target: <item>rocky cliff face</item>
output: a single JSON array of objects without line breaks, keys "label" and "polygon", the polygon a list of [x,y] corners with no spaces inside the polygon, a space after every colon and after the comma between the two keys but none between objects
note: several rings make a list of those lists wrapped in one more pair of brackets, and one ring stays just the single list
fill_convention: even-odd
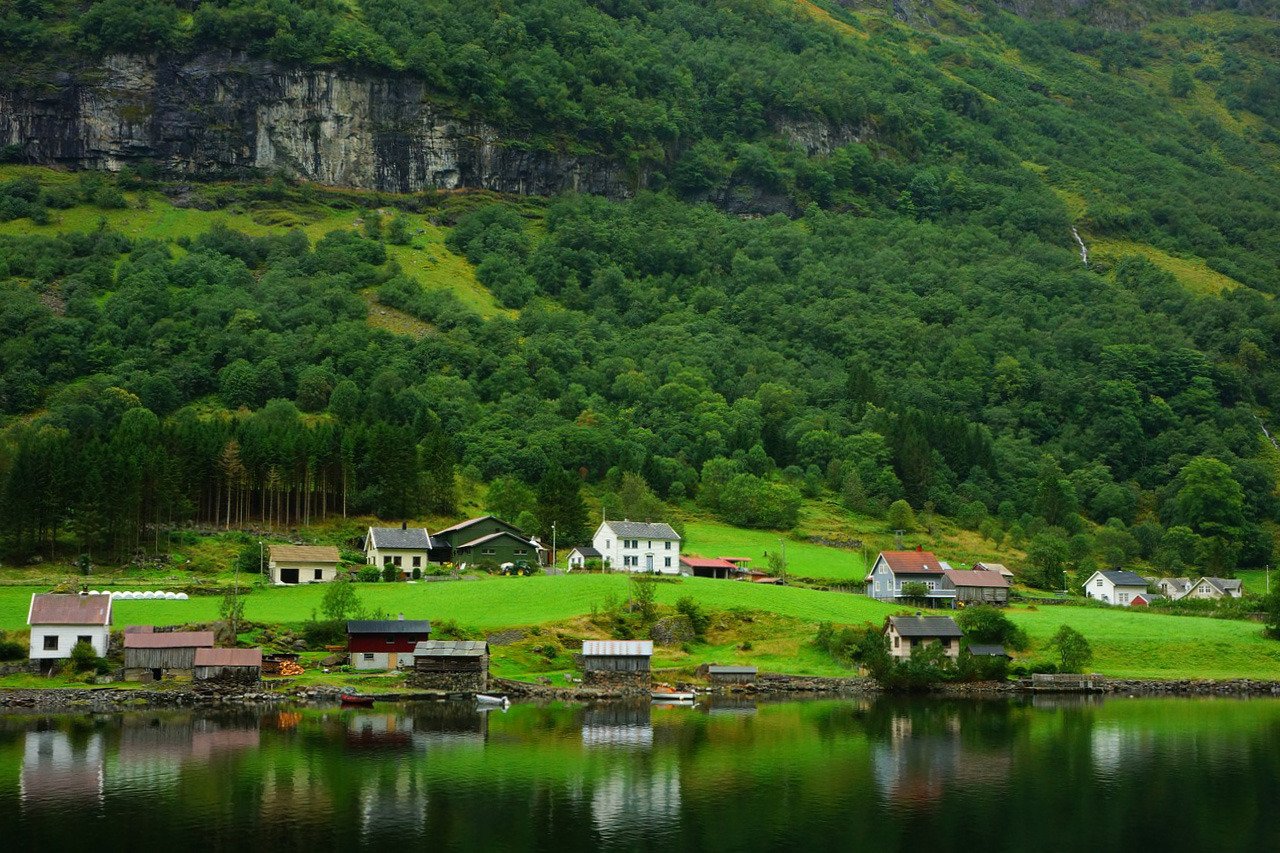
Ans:
[{"label": "rocky cliff face", "polygon": [[278,171],[325,184],[397,192],[431,189],[479,188],[511,193],[550,195],[567,189],[624,198],[645,182],[644,174],[631,174],[605,158],[567,154],[529,146],[480,121],[461,118],[431,104],[421,83],[408,78],[377,77],[339,69],[293,69],[266,61],[224,56],[205,56],[178,62],[117,55],[109,58],[91,75],[65,75],[43,87],[6,88],[0,83],[0,145],[17,145],[28,160],[42,164],[112,170],[150,160],[173,172],[205,177],[233,176],[255,171]]}]

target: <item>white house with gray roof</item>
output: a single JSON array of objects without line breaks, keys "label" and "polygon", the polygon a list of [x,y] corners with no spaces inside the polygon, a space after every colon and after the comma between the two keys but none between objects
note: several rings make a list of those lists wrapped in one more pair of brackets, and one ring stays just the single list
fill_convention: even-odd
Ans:
[{"label": "white house with gray roof", "polygon": [[429,554],[434,544],[426,528],[408,528],[406,523],[397,528],[369,526],[364,545],[367,564],[381,568],[392,564],[404,573],[411,573],[414,568],[426,570],[429,560]]},{"label": "white house with gray roof", "polygon": [[1237,579],[1230,579],[1208,576],[1202,576],[1197,581],[1188,584],[1188,589],[1178,598],[1183,599],[1209,599],[1238,598],[1242,597],[1243,591],[1242,582]]},{"label": "white house with gray roof", "polygon": [[603,564],[613,570],[675,575],[681,572],[680,553],[681,536],[668,524],[659,522],[610,521],[606,520],[599,527],[593,536],[592,547],[599,552]]},{"label": "white house with gray roof", "polygon": [[1130,606],[1136,597],[1141,596],[1144,604],[1149,603],[1148,584],[1146,579],[1131,571],[1114,570],[1110,571],[1097,571],[1086,580],[1084,587],[1085,596],[1111,605]]}]

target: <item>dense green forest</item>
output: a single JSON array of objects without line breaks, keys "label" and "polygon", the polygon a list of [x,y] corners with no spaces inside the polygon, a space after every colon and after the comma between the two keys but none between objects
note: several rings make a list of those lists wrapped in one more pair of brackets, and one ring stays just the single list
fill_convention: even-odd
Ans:
[{"label": "dense green forest", "polygon": [[[694,501],[738,525],[789,528],[802,496],[832,495],[854,511],[878,515],[899,499],[1025,547],[1048,585],[1068,566],[1119,565],[1140,556],[1170,571],[1260,566],[1272,560],[1278,454],[1261,433],[1278,409],[1280,198],[1279,24],[1227,11],[1187,18],[1153,3],[1144,26],[1113,31],[1090,19],[1038,20],[932,3],[933,23],[912,28],[878,12],[766,3],[673,0],[588,4],[575,0],[461,4],[401,0],[88,3],[0,1],[0,47],[23,76],[114,50],[188,52],[233,45],[283,62],[334,63],[425,78],[443,100],[543,143],[603,152],[651,170],[650,187],[625,203],[577,195],[539,202],[432,195],[325,202],[400,206],[405,212],[312,241],[295,229],[257,238],[222,226],[180,241],[138,241],[112,229],[0,236],[0,404],[6,420],[0,459],[0,534],[13,557],[64,547],[126,553],[160,524],[270,519],[290,525],[342,511],[401,517],[452,510],[455,474],[536,484],[570,470],[591,483],[639,473],[663,500]],[[70,208],[109,210],[167,190],[162,175],[52,184],[25,174],[0,184],[0,220],[54,223]],[[445,289],[428,289],[386,257],[386,244],[410,240],[420,216],[450,227],[449,243],[508,312],[482,317]],[[219,204],[315,204],[310,189],[271,177],[218,195]],[[431,324],[420,339],[371,329],[361,292],[375,287],[377,300]],[[787,136],[786,117],[856,130],[857,140],[811,155]],[[739,217],[732,200],[756,193],[786,198],[785,216]],[[1114,247],[1081,264],[1072,226],[1091,244]],[[1204,293],[1184,268],[1226,285]]]}]

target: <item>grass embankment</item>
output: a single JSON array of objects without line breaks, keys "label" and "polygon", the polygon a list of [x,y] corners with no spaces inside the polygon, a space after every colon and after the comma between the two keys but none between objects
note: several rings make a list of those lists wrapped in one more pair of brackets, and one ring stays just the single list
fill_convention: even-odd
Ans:
[{"label": "grass embankment", "polygon": [[[515,646],[495,648],[493,666],[496,674],[523,677],[560,674],[569,670],[568,656],[577,637],[602,634],[584,619],[610,599],[627,596],[628,579],[618,575],[571,575],[392,585],[374,584],[358,587],[365,608],[438,621],[449,620],[482,633],[506,627],[541,626],[537,633]],[[1280,644],[1264,639],[1257,623],[1114,609],[1056,606],[1037,609],[1012,607],[1009,615],[1028,632],[1033,644],[1031,657],[1048,656],[1043,647],[1060,625],[1070,625],[1088,637],[1096,655],[1092,669],[1110,676],[1165,679],[1245,677],[1280,680]],[[851,625],[877,623],[902,608],[850,594],[700,579],[658,584],[657,602],[668,606],[687,594],[716,615],[707,641],[688,648],[660,648],[655,666],[691,668],[703,662],[751,662],[765,670],[829,676],[848,672],[807,645],[820,621]],[[248,596],[245,617],[259,622],[299,624],[310,618],[325,592],[322,586],[256,589]],[[216,620],[219,598],[198,596],[187,601],[119,601],[115,607],[115,625],[174,624]],[[31,588],[0,588],[0,626],[10,631],[23,628]]]}]

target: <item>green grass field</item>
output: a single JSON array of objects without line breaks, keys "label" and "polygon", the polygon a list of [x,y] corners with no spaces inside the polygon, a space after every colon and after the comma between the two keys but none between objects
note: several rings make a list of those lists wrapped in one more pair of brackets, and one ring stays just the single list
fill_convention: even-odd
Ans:
[{"label": "green grass field", "polygon": [[686,540],[682,545],[683,552],[709,557],[724,556],[750,557],[754,568],[768,569],[767,554],[785,549],[789,572],[797,576],[827,579],[861,581],[867,572],[865,562],[860,552],[792,540],[786,534],[738,528],[711,521],[690,521],[685,524]]},{"label": "green grass field", "polygon": [[[1175,678],[1280,678],[1280,643],[1264,639],[1257,623],[1069,606],[1012,609],[1009,615],[1026,629],[1033,642],[1033,658],[1061,624],[1082,631],[1095,650],[1094,670],[1116,677]],[[840,669],[806,645],[820,621],[848,624],[878,623],[900,608],[851,594],[700,579],[658,585],[658,602],[669,605],[688,594],[713,611],[740,611],[760,614],[763,628],[754,634],[750,653],[723,639],[687,652],[663,650],[657,664],[690,666],[706,660],[754,662],[768,670],[832,675]],[[611,597],[625,598],[628,579],[619,575],[570,575],[391,585],[361,585],[358,592],[366,608],[415,618],[448,619],[479,630],[558,623],[585,615]],[[219,597],[197,597],[184,602],[126,601],[115,603],[115,625],[176,624],[217,619]],[[321,585],[296,588],[255,589],[247,598],[246,618],[263,622],[301,622],[310,618],[325,592]],[[0,588],[0,627],[10,631],[23,629],[32,587]]]}]

